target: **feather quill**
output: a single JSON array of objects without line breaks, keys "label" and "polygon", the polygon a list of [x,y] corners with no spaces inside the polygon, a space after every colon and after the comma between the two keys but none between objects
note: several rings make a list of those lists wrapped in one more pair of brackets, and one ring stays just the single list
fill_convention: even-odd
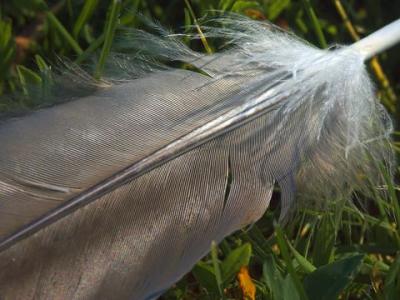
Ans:
[{"label": "feather quill", "polygon": [[[281,219],[286,218],[294,204],[294,196],[301,201],[348,196],[355,190],[368,191],[364,175],[377,184],[381,182],[379,167],[382,163],[390,170],[392,162],[392,152],[388,142],[392,124],[386,112],[376,99],[373,87],[364,66],[365,55],[356,47],[339,47],[329,50],[320,50],[294,36],[271,25],[236,16],[227,16],[205,25],[206,37],[226,39],[231,47],[225,51],[211,55],[204,55],[190,50],[174,35],[155,25],[157,36],[141,31],[129,31],[117,45],[121,51],[134,48],[139,55],[114,54],[108,65],[110,83],[87,96],[23,116],[4,120],[0,128],[0,297],[7,299],[154,299],[189,270],[195,262],[207,253],[212,240],[219,241],[232,232],[259,219],[267,208],[275,183],[281,187]],[[160,62],[178,59],[197,68],[200,72],[170,68]]]}]

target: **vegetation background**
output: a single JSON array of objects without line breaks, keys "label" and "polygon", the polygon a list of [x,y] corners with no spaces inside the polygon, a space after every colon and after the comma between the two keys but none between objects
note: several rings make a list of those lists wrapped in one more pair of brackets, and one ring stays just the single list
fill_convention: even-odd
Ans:
[{"label": "vegetation background", "polygon": [[[377,193],[375,199],[364,199],[364,207],[333,198],[329,209],[322,211],[302,209],[286,228],[282,228],[274,222],[279,210],[278,199],[273,200],[271,208],[258,223],[225,239],[220,245],[213,245],[211,253],[196,265],[193,270],[167,292],[161,299],[339,299],[380,299],[391,300],[400,299],[400,207],[397,195],[398,187],[388,179],[386,187],[388,199],[382,199]],[[231,11],[261,20],[268,20],[292,31],[314,44],[324,48],[333,43],[348,43],[377,29],[400,16],[400,0],[332,0],[165,0],[9,0],[0,2],[0,96],[18,92],[19,97],[0,97],[0,113],[18,109],[30,109],[42,105],[44,97],[30,97],[34,91],[45,89],[47,76],[60,57],[88,68],[94,77],[100,78],[115,35],[121,27],[141,27],[137,12],[160,21],[165,26],[182,31],[184,26],[195,25],[197,18],[216,13],[211,10]],[[378,88],[378,96],[392,114],[397,129],[400,119],[400,48],[398,45],[370,62],[369,68]],[[396,150],[400,150],[399,132],[395,131],[393,145]],[[205,51],[202,44],[191,45],[199,51]],[[209,51],[216,51],[211,42]]]}]

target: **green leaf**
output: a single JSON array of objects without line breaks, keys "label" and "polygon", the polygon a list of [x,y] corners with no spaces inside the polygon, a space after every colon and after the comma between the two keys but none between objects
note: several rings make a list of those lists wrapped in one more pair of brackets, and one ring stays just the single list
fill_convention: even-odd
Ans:
[{"label": "green leaf", "polygon": [[316,267],[309,261],[296,250],[292,245],[288,243],[290,249],[299,265],[305,272],[310,273],[316,270]]},{"label": "green leaf", "polygon": [[201,286],[211,294],[218,295],[219,293],[219,289],[214,272],[213,267],[201,261],[199,261],[192,270],[192,273],[200,285]]},{"label": "green leaf", "polygon": [[306,276],[304,280],[304,287],[310,300],[318,300],[322,299],[327,300],[336,300],[341,292],[352,280],[360,268],[364,257],[364,255],[354,255],[354,256],[340,260],[330,264],[321,267],[312,273]]},{"label": "green leaf", "polygon": [[293,280],[293,279],[289,273],[284,280],[282,285],[277,288],[280,288],[283,292],[283,300],[299,300],[301,299],[299,293]]},{"label": "green leaf", "polygon": [[245,244],[237,248],[229,253],[229,254],[221,264],[222,280],[225,284],[229,282],[239,271],[242,266],[248,266],[252,252],[251,246],[249,243],[245,243]]},{"label": "green leaf", "polygon": [[272,295],[271,299],[278,300],[284,300],[283,296],[283,292],[282,288],[283,284],[283,278],[280,272],[277,267],[274,257],[272,255],[268,255],[263,264],[263,277],[266,284]]},{"label": "green leaf", "polygon": [[218,259],[218,249],[217,245],[215,241],[212,241],[211,246],[211,258],[212,260],[214,273],[217,284],[219,295],[222,298],[224,298],[222,282],[222,277],[221,273],[220,262]]}]

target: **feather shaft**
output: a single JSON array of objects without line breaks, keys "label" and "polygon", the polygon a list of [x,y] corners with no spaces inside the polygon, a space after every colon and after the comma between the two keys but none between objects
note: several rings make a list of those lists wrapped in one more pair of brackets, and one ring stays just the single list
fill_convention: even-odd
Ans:
[{"label": "feather shaft", "polygon": [[242,105],[233,109],[211,122],[199,127],[191,132],[145,158],[124,169],[102,182],[88,189],[57,207],[38,219],[25,226],[13,234],[0,241],[0,252],[8,248],[23,239],[61,218],[99,198],[105,194],[116,189],[129,181],[133,180],[154,169],[199,146],[238,127],[248,123],[260,116],[274,109],[275,105],[288,96],[286,95],[275,95],[273,87],[257,97]]},{"label": "feather shaft", "polygon": [[394,45],[400,41],[400,18],[366,37],[359,41],[353,44],[351,47],[360,52],[363,56],[364,60],[366,60],[378,54]]}]

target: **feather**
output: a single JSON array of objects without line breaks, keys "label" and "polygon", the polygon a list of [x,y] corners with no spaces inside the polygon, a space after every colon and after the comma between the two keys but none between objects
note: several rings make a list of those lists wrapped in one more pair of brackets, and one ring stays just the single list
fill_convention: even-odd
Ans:
[{"label": "feather", "polygon": [[[375,97],[373,86],[366,71],[360,51],[349,46],[322,51],[271,25],[234,16],[216,19],[217,25],[205,24],[206,37],[226,39],[229,49],[209,56],[194,52],[179,41],[179,36],[171,34],[156,26],[158,37],[142,31],[129,31],[116,47],[139,51],[140,55],[114,54],[107,67],[110,77],[107,84],[90,95],[25,115],[4,120],[0,128],[0,297],[9,299],[154,299],[183,275],[208,251],[212,241],[219,241],[232,232],[258,220],[267,209],[275,184],[281,187],[281,218],[285,219],[294,206],[295,193],[299,202],[350,195],[353,190],[369,191],[364,175],[377,184],[381,182],[379,167],[382,163],[390,170],[392,162],[392,152],[389,145],[390,119]],[[187,62],[199,71],[176,69],[161,63],[170,60]]]}]

